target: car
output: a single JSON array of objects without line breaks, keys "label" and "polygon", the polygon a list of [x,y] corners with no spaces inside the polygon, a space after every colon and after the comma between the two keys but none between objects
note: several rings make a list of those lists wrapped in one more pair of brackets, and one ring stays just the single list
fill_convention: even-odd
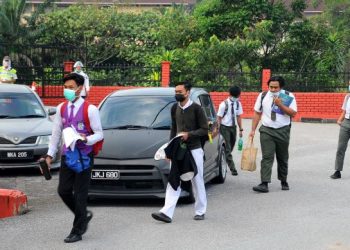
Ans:
[{"label": "car", "polygon": [[[145,88],[122,90],[116,91],[106,97],[99,106],[100,113],[104,136],[104,147],[94,160],[94,167],[91,174],[91,181],[89,191],[89,198],[103,197],[118,198],[164,198],[171,164],[166,160],[155,161],[154,155],[160,147],[169,141],[171,121],[171,108],[176,102],[174,97],[175,89],[171,87],[167,88]],[[204,176],[205,182],[214,181],[220,183],[224,183],[227,171],[227,165],[224,154],[225,142],[220,135],[213,138],[212,142],[206,141],[204,148],[205,155],[204,170]],[[196,103],[200,104],[204,111],[212,130],[216,124],[216,112],[209,94],[204,89],[193,88],[190,93],[190,98]],[[182,191],[181,196],[193,201],[193,194]]]},{"label": "car", "polygon": [[[48,150],[48,144],[51,137],[52,127],[53,123],[50,117],[56,113],[56,108],[45,108],[39,96],[27,86],[16,84],[0,84],[0,169],[39,167],[38,161],[40,157],[46,154]],[[58,152],[52,165],[52,168],[58,168],[60,165],[60,153]]]}]

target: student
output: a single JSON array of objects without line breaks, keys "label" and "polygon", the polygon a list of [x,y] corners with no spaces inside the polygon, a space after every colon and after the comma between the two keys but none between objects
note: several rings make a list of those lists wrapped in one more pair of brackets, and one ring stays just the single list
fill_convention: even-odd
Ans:
[{"label": "student", "polygon": [[[337,179],[341,178],[341,172],[343,169],[345,153],[347,149],[348,142],[350,138],[350,94],[347,94],[344,99],[342,107],[342,112],[337,122],[340,127],[338,142],[338,145],[336,155],[335,166],[335,170],[334,174],[330,176],[333,179]],[[349,85],[348,86],[350,92],[350,79],[349,81]]]},{"label": "student", "polygon": [[[194,220],[204,220],[206,211],[207,203],[205,185],[203,175],[203,169],[204,153],[201,144],[201,136],[204,136],[208,134],[208,126],[207,119],[201,107],[190,99],[190,95],[191,85],[188,83],[179,83],[175,89],[175,98],[178,102],[175,115],[172,121],[170,140],[178,134],[182,134],[182,139],[186,144],[188,149],[190,150],[197,167],[197,173],[192,180],[192,185],[195,195],[195,213]],[[152,213],[152,217],[156,220],[162,221],[168,223],[172,222],[172,219],[176,205],[181,193],[181,187],[179,186],[176,190],[168,183],[166,191],[165,203],[162,209],[158,212]]]},{"label": "student", "polygon": [[89,78],[87,74],[82,70],[83,66],[82,62],[80,61],[78,61],[73,65],[74,69],[74,73],[77,73],[84,77],[84,83],[83,88],[80,95],[83,99],[86,99],[88,97],[90,89]]},{"label": "student", "polygon": [[52,132],[52,136],[46,158],[46,163],[50,166],[53,158],[56,154],[62,138],[62,129],[73,126],[80,134],[83,138],[83,140],[78,141],[75,147],[79,149],[80,159],[90,159],[81,172],[75,172],[72,168],[66,161],[69,153],[69,149],[63,146],[60,171],[59,176],[58,192],[63,201],[75,216],[72,229],[70,233],[63,242],[70,243],[82,240],[82,235],[86,232],[89,222],[93,215],[91,211],[87,211],[87,206],[88,190],[91,174],[91,170],[93,166],[93,145],[97,143],[103,139],[103,133],[98,109],[93,105],[87,106],[87,114],[89,121],[90,127],[92,131],[89,131],[87,123],[84,119],[84,109],[86,104],[84,99],[80,97],[81,92],[84,84],[84,78],[80,75],[76,73],[71,73],[64,77],[64,96],[67,101],[58,105],[53,127]]},{"label": "student", "polygon": [[231,171],[234,176],[238,175],[232,156],[232,151],[236,142],[237,124],[239,128],[239,137],[241,138],[243,135],[242,121],[241,116],[243,112],[242,106],[239,100],[241,90],[238,86],[234,86],[229,89],[230,96],[219,105],[217,116],[217,125],[218,125],[217,129],[214,133],[214,137],[217,133],[217,130],[219,130],[225,141],[225,149],[226,161]]},{"label": "student", "polygon": [[[284,79],[279,76],[274,76],[269,79],[268,83],[269,91],[260,93],[256,101],[254,108],[254,115],[252,123],[252,129],[250,133],[250,137],[254,138],[256,128],[260,120],[262,121],[262,125],[259,130],[260,134],[260,140],[262,153],[261,168],[261,184],[253,187],[253,191],[265,193],[269,191],[268,185],[271,181],[271,173],[275,155],[276,155],[277,161],[278,178],[281,182],[282,190],[289,190],[289,185],[287,181],[289,152],[288,150],[290,138],[291,118],[295,116],[297,112],[297,104],[294,95],[291,93],[283,90],[285,83]],[[279,97],[280,92],[293,98],[293,99],[289,106],[286,106]]]}]

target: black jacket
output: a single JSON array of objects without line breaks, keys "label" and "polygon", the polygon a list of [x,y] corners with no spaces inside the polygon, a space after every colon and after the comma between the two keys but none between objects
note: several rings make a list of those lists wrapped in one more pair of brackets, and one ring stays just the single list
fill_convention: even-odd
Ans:
[{"label": "black jacket", "polygon": [[164,150],[167,158],[171,160],[171,167],[169,176],[168,180],[173,189],[176,190],[181,185],[182,189],[189,192],[191,189],[191,181],[181,181],[180,176],[183,174],[190,172],[194,172],[194,177],[197,173],[197,167],[192,155],[186,144],[181,142],[181,137],[176,137],[178,138],[173,139],[169,144]]}]

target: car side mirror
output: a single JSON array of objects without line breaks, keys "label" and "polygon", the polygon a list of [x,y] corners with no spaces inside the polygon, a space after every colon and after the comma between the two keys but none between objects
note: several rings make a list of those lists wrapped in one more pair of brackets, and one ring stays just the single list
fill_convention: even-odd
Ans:
[{"label": "car side mirror", "polygon": [[56,113],[56,108],[49,108],[47,111],[49,116],[55,115]]}]

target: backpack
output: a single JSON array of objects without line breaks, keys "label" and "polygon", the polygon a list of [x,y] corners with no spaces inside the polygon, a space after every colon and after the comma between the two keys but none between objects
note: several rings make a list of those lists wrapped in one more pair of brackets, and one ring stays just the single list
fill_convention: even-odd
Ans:
[{"label": "backpack", "polygon": [[[176,119],[176,111],[178,104],[176,103],[175,102],[171,108],[171,119],[174,120]],[[205,142],[209,140],[209,138],[208,133],[207,135],[201,136],[200,137],[201,147],[204,148]],[[196,115],[197,118],[197,112],[195,113]]]},{"label": "backpack", "polygon": [[[224,113],[222,117],[222,118],[227,114],[228,110],[228,101],[226,100],[224,101],[225,105],[225,108]],[[239,109],[239,105],[240,105],[238,101],[234,101],[236,102],[236,111],[240,110]]]},{"label": "backpack", "polygon": [[[91,135],[93,132],[90,125],[90,121],[88,115],[88,108],[90,104],[86,101],[84,101],[83,106],[83,116],[84,124]],[[104,140],[102,139],[103,140],[99,141],[93,145],[93,155],[97,155],[102,149]],[[61,113],[61,117],[63,117],[63,113],[67,111],[67,109],[68,101],[64,102],[60,109]]]},{"label": "backpack", "polygon": [[[263,108],[262,103],[263,105],[263,100],[265,97],[268,91],[263,91],[261,96],[261,100],[260,105],[261,103],[260,107],[260,111],[262,111],[262,106]],[[287,96],[288,95],[291,93],[288,91],[284,90],[284,92]],[[290,125],[289,125],[291,128],[292,118],[293,117],[290,117]]]}]

